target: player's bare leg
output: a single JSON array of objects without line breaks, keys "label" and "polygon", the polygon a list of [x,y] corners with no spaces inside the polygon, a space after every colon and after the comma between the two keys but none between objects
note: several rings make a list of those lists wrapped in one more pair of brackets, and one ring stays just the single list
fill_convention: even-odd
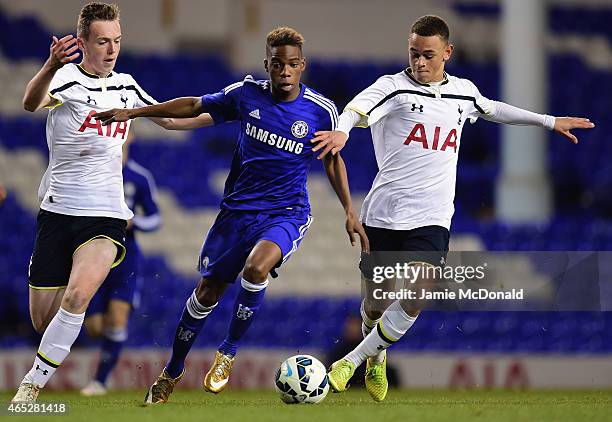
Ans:
[{"label": "player's bare leg", "polygon": [[201,278],[196,288],[187,301],[177,328],[173,344],[172,356],[156,380],[149,389],[145,397],[145,404],[151,404],[166,403],[172,393],[174,388],[183,376],[185,372],[184,364],[188,353],[205,322],[206,318],[212,311],[223,295],[228,285],[227,282],[208,278]]},{"label": "player's bare leg", "polygon": [[29,292],[29,306],[30,314],[33,326],[37,333],[42,334],[45,330],[57,312],[60,306],[66,288],[52,289],[37,289],[30,287]]},{"label": "player's bare leg", "polygon": [[13,400],[17,402],[32,402],[36,401],[39,391],[47,382],[69,353],[71,347],[78,335],[83,324],[85,311],[92,297],[106,277],[117,254],[117,247],[113,242],[107,239],[94,239],[76,250],[73,256],[73,262],[69,281],[61,300],[59,309],[45,330],[32,368],[25,376]]},{"label": "player's bare leg", "polygon": [[228,334],[216,353],[213,364],[205,376],[203,384],[205,390],[214,393],[220,393],[227,385],[235,358],[238,342],[251,325],[252,321],[262,302],[268,282],[268,274],[282,258],[282,252],[276,243],[266,240],[262,240],[256,244],[246,261],[241,280],[241,289],[236,299]]},{"label": "player's bare leg", "polygon": [[88,334],[92,337],[96,338],[103,337],[101,349],[101,354],[94,379],[89,382],[81,391],[81,394],[85,396],[98,396],[107,394],[106,379],[118,361],[123,344],[127,339],[127,328],[129,316],[132,308],[131,304],[123,300],[113,299],[108,303],[108,308],[105,314],[96,314],[86,318],[85,323]]}]

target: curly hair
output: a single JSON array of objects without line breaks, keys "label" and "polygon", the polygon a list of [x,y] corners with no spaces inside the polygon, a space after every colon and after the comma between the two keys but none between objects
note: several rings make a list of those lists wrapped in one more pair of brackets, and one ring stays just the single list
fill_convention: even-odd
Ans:
[{"label": "curly hair", "polygon": [[305,41],[303,35],[298,32],[292,28],[288,27],[279,27],[268,33],[266,41],[266,54],[270,53],[271,48],[286,45],[290,45],[295,46],[302,50],[302,46]]}]

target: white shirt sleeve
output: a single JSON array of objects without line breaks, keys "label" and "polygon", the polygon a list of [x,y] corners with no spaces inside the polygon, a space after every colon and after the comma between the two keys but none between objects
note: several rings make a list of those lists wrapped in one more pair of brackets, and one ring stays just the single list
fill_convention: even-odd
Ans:
[{"label": "white shirt sleeve", "polygon": [[351,110],[357,113],[360,117],[359,121],[352,126],[363,127],[367,127],[379,120],[387,114],[393,108],[395,97],[390,97],[397,89],[394,81],[391,75],[385,75],[380,78],[373,84],[360,93],[346,105],[345,110]]},{"label": "white shirt sleeve", "polygon": [[501,123],[516,125],[528,125],[544,127],[551,130],[554,128],[555,120],[553,116],[535,113],[501,102],[488,99],[482,95],[473,83],[469,81],[472,89],[474,100],[474,106],[468,116],[472,124],[481,116],[486,120]]},{"label": "white shirt sleeve", "polygon": [[545,127],[550,130],[554,129],[555,118],[549,115],[536,113],[526,110],[501,102],[495,101],[491,101],[492,108],[490,113],[482,116],[487,120],[502,123],[516,125],[528,125]]},{"label": "white shirt sleeve", "polygon": [[355,127],[361,120],[361,115],[355,111],[347,108],[343,113],[339,116],[338,123],[336,130],[343,132],[348,136],[351,129]]},{"label": "white shirt sleeve", "polygon": [[468,81],[472,92],[473,101],[473,105],[470,109],[467,116],[471,123],[475,123],[479,117],[485,117],[491,113],[493,107],[490,100],[482,95],[476,86],[470,81]]},{"label": "white shirt sleeve", "polygon": [[49,108],[54,108],[59,106],[65,102],[70,98],[67,96],[69,88],[69,84],[74,80],[71,77],[70,67],[67,64],[56,72],[51,81],[48,90],[48,95],[58,101],[58,103]]}]

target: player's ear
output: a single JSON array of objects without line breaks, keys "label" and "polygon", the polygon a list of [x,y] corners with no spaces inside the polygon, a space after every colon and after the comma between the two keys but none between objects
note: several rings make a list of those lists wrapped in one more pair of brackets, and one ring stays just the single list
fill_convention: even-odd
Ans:
[{"label": "player's ear", "polygon": [[268,60],[266,59],[264,59],[264,68],[267,74],[268,72],[269,74],[268,64]]},{"label": "player's ear", "polygon": [[84,56],[86,55],[85,46],[84,40],[80,37],[77,37],[77,47],[80,49]]},{"label": "player's ear", "polygon": [[444,60],[445,62],[449,60],[450,60],[450,58],[454,49],[454,45],[449,43],[445,49],[444,54]]},{"label": "player's ear", "polygon": [[301,62],[301,71],[303,72],[306,68],[306,62],[307,62],[305,57],[302,57]]}]

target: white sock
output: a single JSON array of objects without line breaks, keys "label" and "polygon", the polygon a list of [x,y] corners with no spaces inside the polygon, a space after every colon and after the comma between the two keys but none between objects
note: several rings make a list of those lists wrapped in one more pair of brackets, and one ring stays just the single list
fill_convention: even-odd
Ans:
[{"label": "white sock", "polygon": [[416,321],[416,317],[409,316],[402,308],[399,301],[395,301],[384,312],[381,319],[376,326],[376,329],[371,331],[361,343],[352,351],[345,358],[357,366],[361,365],[365,360],[376,355],[385,350],[392,344],[401,338]]},{"label": "white sock", "polygon": [[196,293],[196,289],[195,288],[191,295],[188,299],[186,303],[186,308],[190,316],[196,319],[202,319],[207,317],[217,305],[218,303],[213,304],[209,307],[204,306],[198,301]]},{"label": "white sock", "polygon": [[[365,298],[361,303],[360,309],[360,313],[362,318],[362,333],[364,338],[368,335],[380,320],[380,319],[373,320],[369,318],[365,311]],[[382,363],[386,355],[385,351],[381,351],[374,356],[369,358],[371,364],[378,364]]]},{"label": "white sock", "polygon": [[77,338],[83,324],[85,313],[79,314],[74,314],[66,311],[60,307],[57,313],[52,320],[44,333],[32,368],[25,376],[22,383],[33,383],[43,388],[55,371],[67,356],[73,343]]},{"label": "white sock", "polygon": [[369,334],[378,322],[381,319],[374,320],[370,319],[366,313],[365,310],[365,299],[361,301],[360,312],[362,320],[362,333],[364,338]]}]

